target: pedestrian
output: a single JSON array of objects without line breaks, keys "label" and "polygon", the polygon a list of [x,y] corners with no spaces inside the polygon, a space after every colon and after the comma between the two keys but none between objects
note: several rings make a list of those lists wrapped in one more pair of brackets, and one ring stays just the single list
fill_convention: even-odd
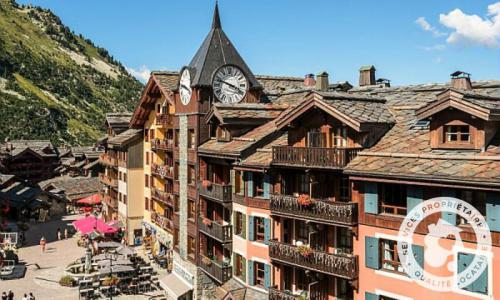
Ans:
[{"label": "pedestrian", "polygon": [[66,240],[69,236],[68,235],[68,231],[66,227],[64,230],[64,237]]},{"label": "pedestrian", "polygon": [[45,251],[46,241],[44,237],[42,237],[40,241],[40,243],[41,249],[44,254]]},{"label": "pedestrian", "polygon": [[61,240],[61,232],[60,228],[57,228],[57,239],[60,240]]},{"label": "pedestrian", "polygon": [[26,293],[25,293],[22,299],[23,300],[29,300],[29,299]]},{"label": "pedestrian", "polygon": [[7,300],[7,295],[5,291],[2,293],[1,299],[3,300]]},{"label": "pedestrian", "polygon": [[10,300],[14,300],[14,292],[13,294],[12,290],[9,290],[7,299]]},{"label": "pedestrian", "polygon": [[32,292],[30,292],[29,295],[29,300],[35,300],[35,298]]}]

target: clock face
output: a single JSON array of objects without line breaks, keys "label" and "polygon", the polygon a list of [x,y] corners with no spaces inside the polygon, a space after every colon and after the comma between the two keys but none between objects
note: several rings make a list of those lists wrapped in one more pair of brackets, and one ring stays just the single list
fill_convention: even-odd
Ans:
[{"label": "clock face", "polygon": [[238,68],[234,66],[228,65],[222,67],[218,69],[214,75],[212,85],[215,96],[223,103],[237,103],[241,101],[244,97],[247,91],[248,85],[248,81],[242,71]]},{"label": "clock face", "polygon": [[192,93],[191,84],[191,80],[189,71],[187,68],[182,72],[179,85],[180,95],[181,102],[186,106],[189,102],[191,98]]}]

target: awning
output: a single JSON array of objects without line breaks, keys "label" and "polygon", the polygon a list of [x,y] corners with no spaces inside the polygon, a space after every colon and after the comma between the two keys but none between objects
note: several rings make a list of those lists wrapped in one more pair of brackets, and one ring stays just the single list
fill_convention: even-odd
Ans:
[{"label": "awning", "polygon": [[100,195],[98,194],[93,194],[93,195],[83,198],[77,201],[78,204],[93,205],[102,203],[101,202]]},{"label": "awning", "polygon": [[94,231],[105,234],[110,234],[114,233],[118,230],[117,229],[110,226],[103,222],[102,220],[98,219],[94,216],[89,216],[89,217],[72,222],[72,223],[76,230],[77,230],[83,234],[88,234],[93,232]]},{"label": "awning", "polygon": [[160,283],[161,287],[167,291],[170,295],[177,299],[184,295],[191,290],[192,290],[192,287],[190,286],[183,280],[173,273],[171,273],[164,278],[160,279]]}]

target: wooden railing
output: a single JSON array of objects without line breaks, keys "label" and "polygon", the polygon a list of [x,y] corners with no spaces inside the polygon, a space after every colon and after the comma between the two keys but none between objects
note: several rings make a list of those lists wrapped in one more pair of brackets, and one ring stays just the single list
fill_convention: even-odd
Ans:
[{"label": "wooden railing", "polygon": [[220,262],[218,262],[207,257],[202,254],[198,255],[198,266],[210,276],[219,282],[219,283],[223,283],[230,279],[232,275],[232,268],[230,265]]},{"label": "wooden railing", "polygon": [[203,217],[199,217],[199,223],[198,221],[199,230],[204,233],[218,240],[223,243],[230,242],[232,241],[232,225],[223,225],[216,222]]},{"label": "wooden railing", "polygon": [[332,254],[312,249],[309,253],[301,252],[298,246],[279,242],[275,240],[269,240],[269,254],[272,260],[276,260],[282,263],[289,264],[319,272],[341,277],[348,279],[355,279],[358,275],[358,261],[357,256],[345,254]]},{"label": "wooden railing", "polygon": [[204,186],[201,180],[199,183],[199,192],[202,196],[210,198],[213,200],[220,201],[218,202],[228,203],[232,201],[232,187],[231,185],[227,185],[212,183],[211,182],[209,186]]},{"label": "wooden railing", "polygon": [[117,166],[117,159],[113,157],[106,153],[104,153],[100,155],[99,160],[101,164],[108,166],[113,167]]},{"label": "wooden railing", "polygon": [[306,218],[316,222],[331,224],[356,225],[358,221],[358,204],[354,202],[336,202],[320,199],[313,199],[309,205],[301,205],[299,202],[298,197],[287,195],[271,194],[270,199],[270,209],[272,214],[277,215],[299,218]]},{"label": "wooden railing", "polygon": [[171,206],[175,206],[174,196],[172,195],[173,190],[171,186],[169,190],[167,187],[167,191],[164,191],[157,188],[153,188],[152,191],[152,198],[156,200]]},{"label": "wooden railing", "polygon": [[151,172],[163,178],[169,177],[167,178],[173,178],[174,176],[174,169],[173,165],[169,165],[167,164],[163,165],[157,164],[152,164],[151,167]]},{"label": "wooden railing", "polygon": [[174,227],[173,220],[171,220],[166,217],[154,212],[151,213],[151,218],[152,222],[156,224],[165,230],[172,231]]},{"label": "wooden railing", "polygon": [[156,125],[161,125],[165,126],[172,125],[173,123],[173,116],[166,113],[161,113],[156,115]]},{"label": "wooden railing", "polygon": [[100,181],[104,184],[109,186],[116,187],[118,186],[118,180],[116,179],[111,178],[105,174],[101,173],[99,176]]},{"label": "wooden railing", "polygon": [[343,168],[353,159],[362,148],[330,148],[308,147],[276,146],[272,147],[272,164],[281,165],[326,168]]},{"label": "wooden railing", "polygon": [[151,146],[153,149],[168,150],[172,150],[174,145],[174,140],[172,139],[152,139],[151,142]]},{"label": "wooden railing", "polygon": [[272,286],[274,287],[269,287],[268,292],[269,290],[269,295],[268,299],[271,300],[297,300],[302,299],[300,296],[291,294],[290,292],[286,292],[284,291],[278,290],[276,286]]}]

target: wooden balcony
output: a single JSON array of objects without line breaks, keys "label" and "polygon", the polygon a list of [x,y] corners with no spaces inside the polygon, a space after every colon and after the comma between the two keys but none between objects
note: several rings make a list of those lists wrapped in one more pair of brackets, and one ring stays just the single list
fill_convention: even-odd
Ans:
[{"label": "wooden balcony", "polygon": [[271,300],[297,300],[302,299],[304,298],[298,295],[294,295],[289,292],[282,291],[277,289],[275,285],[274,287],[271,287],[268,289],[269,295],[268,299]]},{"label": "wooden balcony", "polygon": [[308,147],[276,146],[272,147],[272,165],[303,167],[320,168],[332,168],[341,169],[347,165],[357,154],[363,148],[330,148]]},{"label": "wooden balcony", "polygon": [[164,165],[156,164],[152,164],[151,167],[151,172],[155,175],[159,176],[162,178],[173,178],[174,176],[174,167],[166,164]]},{"label": "wooden balcony", "polygon": [[173,139],[152,139],[151,142],[151,146],[153,150],[164,150],[173,151],[174,141]]},{"label": "wooden balcony", "polygon": [[336,225],[342,225],[353,226],[358,223],[358,204],[354,202],[335,202],[322,199],[312,199],[312,203],[308,205],[301,205],[299,202],[297,197],[286,195],[271,194],[270,199],[270,206],[271,214],[281,216],[292,218],[307,219],[315,222]]},{"label": "wooden balcony", "polygon": [[99,176],[100,182],[111,187],[115,187],[115,189],[118,185],[118,180],[110,177],[108,175],[101,173]]},{"label": "wooden balcony", "polygon": [[198,186],[200,195],[222,203],[230,203],[232,200],[232,187],[231,185],[227,185],[212,183],[211,182],[209,186],[204,186],[202,182],[203,181],[200,181]]},{"label": "wooden balcony", "polygon": [[172,126],[173,124],[173,115],[170,115],[166,113],[161,113],[156,115],[156,125],[159,125],[167,127],[168,126]]},{"label": "wooden balcony", "polygon": [[99,158],[100,163],[106,166],[113,167],[117,167],[117,159],[113,157],[106,153],[104,153],[100,155]]},{"label": "wooden balcony", "polygon": [[279,242],[275,240],[271,240],[269,243],[269,254],[271,259],[278,262],[303,268],[319,272],[352,280],[358,277],[358,257],[354,255],[342,254],[332,254],[321,251],[310,249],[310,253],[307,254],[301,253],[299,247],[289,244]]},{"label": "wooden balcony", "polygon": [[111,208],[115,210],[118,208],[118,202],[117,198],[109,195],[104,195],[103,200],[104,204],[110,208]]},{"label": "wooden balcony", "polygon": [[199,230],[205,234],[217,240],[222,243],[232,242],[232,225],[223,225],[215,221],[210,220],[207,218],[199,217],[198,226]]},{"label": "wooden balcony", "polygon": [[159,226],[161,228],[170,232],[172,232],[174,228],[174,222],[166,217],[154,212],[151,213],[151,218],[152,222]]},{"label": "wooden balcony", "polygon": [[201,254],[198,257],[198,266],[208,275],[220,283],[223,283],[230,279],[232,275],[232,267],[227,264],[213,260]]},{"label": "wooden balcony", "polygon": [[165,204],[173,207],[175,206],[174,197],[172,193],[172,189],[170,189],[170,193],[168,190],[166,191],[161,190],[157,188],[152,188],[152,192],[151,194],[153,199],[157,201],[161,202]]}]

